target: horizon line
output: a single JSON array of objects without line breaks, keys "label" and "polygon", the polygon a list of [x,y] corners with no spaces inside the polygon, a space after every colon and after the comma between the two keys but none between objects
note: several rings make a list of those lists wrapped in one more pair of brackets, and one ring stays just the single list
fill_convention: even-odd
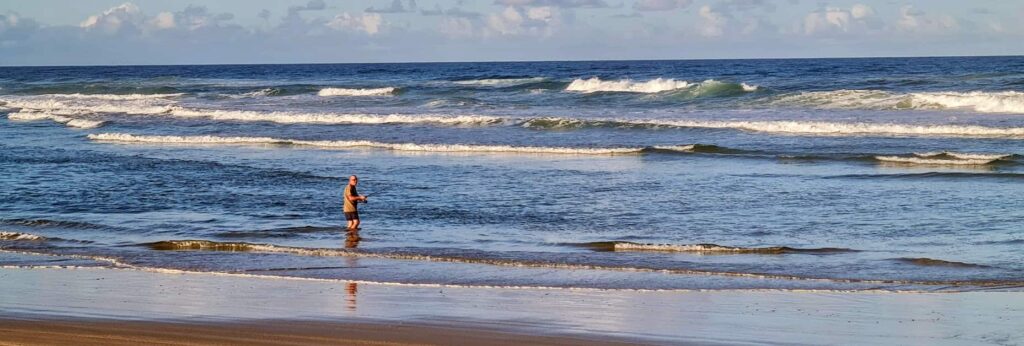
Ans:
[{"label": "horizon line", "polygon": [[831,60],[854,59],[916,59],[939,58],[991,58],[1024,57],[1022,54],[1009,54],[1005,55],[943,55],[921,56],[849,56],[827,57],[775,57],[753,58],[690,58],[668,59],[600,59],[594,60],[584,59],[576,60],[572,59],[558,60],[492,60],[470,61],[451,60],[421,61],[366,62],[301,62],[279,63],[208,63],[134,64],[93,64],[71,65],[10,65],[0,64],[0,68],[64,67],[148,67],[171,66],[246,66],[269,65],[346,65],[431,64],[484,63],[542,63],[565,62],[633,62],[648,61],[652,62],[663,61],[730,61],[753,60]]}]

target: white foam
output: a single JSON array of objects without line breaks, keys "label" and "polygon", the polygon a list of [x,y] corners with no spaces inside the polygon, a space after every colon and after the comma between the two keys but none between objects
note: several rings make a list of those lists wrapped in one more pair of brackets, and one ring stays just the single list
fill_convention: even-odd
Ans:
[{"label": "white foam", "polygon": [[740,83],[741,88],[745,91],[748,92],[753,92],[758,90],[759,88],[760,87],[756,85],[752,85],[744,83]]},{"label": "white foam", "polygon": [[131,100],[163,99],[178,97],[184,95],[183,93],[163,94],[87,94],[76,93],[72,94],[51,94],[37,95],[43,97],[63,98],[74,99],[112,100],[116,101]]},{"label": "white foam", "polygon": [[1024,113],[1024,93],[1013,91],[1008,91],[1004,92],[968,92],[964,93],[952,92],[943,92],[917,93],[911,94],[913,102],[918,105],[926,106],[931,105],[937,105],[943,108],[965,108],[984,113]]},{"label": "white foam", "polygon": [[393,87],[385,87],[381,88],[369,88],[365,89],[345,88],[327,88],[321,89],[318,93],[319,96],[329,97],[330,96],[381,96],[392,95],[397,89]]},{"label": "white foam", "polygon": [[50,97],[24,97],[4,98],[9,108],[19,108],[24,111],[44,112],[59,115],[77,115],[97,113],[155,114],[162,114],[170,112],[174,104],[173,100],[156,99],[122,100],[116,101],[97,99],[65,99]]},{"label": "white foam", "polygon": [[602,92],[623,92],[646,93],[655,93],[679,89],[688,88],[694,85],[686,81],[659,78],[643,82],[639,82],[628,79],[609,81],[605,81],[594,77],[587,79],[575,79],[567,86],[565,90],[585,93]]},{"label": "white foam", "polygon": [[105,121],[72,118],[64,116],[40,112],[18,112],[8,114],[8,120],[25,121],[50,120],[71,127],[87,129],[96,128],[103,126]]},{"label": "white foam", "polygon": [[210,136],[149,136],[117,133],[88,134],[89,139],[100,141],[173,144],[236,144],[262,144],[307,146],[332,149],[361,148],[371,148],[401,151],[428,152],[461,152],[559,154],[592,155],[634,154],[641,153],[642,148],[585,148],[551,147],[510,146],[502,145],[439,144],[397,143],[387,143],[361,140],[339,141],[282,139],[266,137],[232,137]]},{"label": "white foam", "polygon": [[654,149],[663,150],[675,151],[684,152],[691,152],[695,149],[695,145],[689,145],[667,146],[653,146]]},{"label": "white foam", "polygon": [[827,108],[852,109],[967,109],[982,113],[1024,113],[1024,93],[1015,91],[993,92],[940,92],[896,93],[874,90],[836,90],[832,91],[803,92],[783,96],[773,101],[772,104],[807,106]]},{"label": "white foam", "polygon": [[712,244],[687,244],[683,245],[673,244],[646,244],[627,242],[617,242],[613,244],[614,251],[654,251],[677,252],[747,252],[756,251],[757,249],[734,247],[721,246]]},{"label": "white foam", "polygon": [[825,135],[841,136],[860,135],[934,136],[971,137],[1024,137],[1024,127],[1010,127],[1004,128],[973,125],[928,125],[873,123],[857,123],[810,121],[709,121],[687,120],[651,120],[649,121],[621,121],[625,124],[703,128],[720,128],[735,129],[759,132],[790,134]]},{"label": "white foam", "polygon": [[986,154],[968,153],[946,152],[929,152],[925,153],[914,153],[913,156],[875,156],[875,159],[880,161],[907,164],[932,165],[987,165],[1012,156],[1011,154]]},{"label": "white foam", "polygon": [[493,86],[506,86],[530,83],[545,81],[548,78],[542,77],[531,77],[529,78],[500,78],[486,79],[470,80],[454,81],[453,84],[466,85]]},{"label": "white foam", "polygon": [[197,109],[176,107],[163,114],[171,116],[187,118],[206,118],[214,120],[249,122],[271,122],[289,124],[405,124],[428,123],[455,125],[481,125],[498,123],[502,121],[500,117],[473,115],[406,114],[355,114],[333,113],[309,113],[274,111],[216,110],[212,109]]},{"label": "white foam", "polygon": [[998,160],[1011,157],[1014,154],[999,154],[977,153],[963,153],[947,151],[942,152],[937,152],[915,153],[913,154],[916,156],[925,158],[945,155],[951,157],[958,159],[972,160]]},{"label": "white foam", "polygon": [[504,121],[500,117],[480,115],[410,114],[363,114],[341,113],[312,113],[280,111],[228,110],[192,108],[181,107],[167,100],[140,100],[113,102],[108,101],[98,102],[94,100],[79,100],[75,102],[50,98],[26,97],[15,97],[9,99],[1,98],[11,108],[19,108],[23,111],[48,113],[53,115],[72,116],[86,115],[98,113],[111,113],[135,115],[168,116],[183,118],[204,118],[213,120],[247,122],[270,122],[286,124],[408,124],[427,123],[453,125],[481,125],[496,124]]},{"label": "white foam", "polygon": [[15,232],[0,231],[0,240],[44,240],[47,238],[40,236],[31,234]]}]

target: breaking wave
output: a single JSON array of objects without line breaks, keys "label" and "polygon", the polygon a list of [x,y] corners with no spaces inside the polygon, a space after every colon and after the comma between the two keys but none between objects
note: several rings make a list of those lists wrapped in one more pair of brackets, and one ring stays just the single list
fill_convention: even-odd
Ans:
[{"label": "breaking wave", "polygon": [[860,123],[844,122],[808,121],[783,120],[773,121],[735,121],[693,120],[632,120],[600,119],[590,120],[566,118],[549,118],[528,119],[520,124],[524,127],[555,130],[600,127],[635,128],[657,129],[662,128],[686,128],[731,129],[758,132],[805,135],[848,136],[880,135],[891,136],[931,136],[992,138],[1003,137],[1024,138],[1024,127],[992,127],[976,125],[934,124]]},{"label": "breaking wave", "polygon": [[46,238],[41,236],[26,233],[10,232],[4,231],[0,231],[0,240],[17,241],[33,241],[46,240]]},{"label": "breaking wave", "polygon": [[49,94],[37,95],[43,97],[74,99],[108,100],[115,101],[137,100],[158,99],[164,99],[177,97],[185,95],[183,93],[161,94],[90,94],[75,93],[71,94]]},{"label": "breaking wave", "polygon": [[680,80],[659,78],[642,82],[634,81],[629,79],[606,81],[596,77],[586,79],[574,79],[564,90],[585,93],[604,92],[656,93],[685,89],[690,90],[692,96],[715,95],[732,90],[743,92],[752,92],[758,90],[758,86],[750,85],[744,83],[736,84],[728,83],[712,80],[696,83]]},{"label": "breaking wave", "polygon": [[105,121],[82,119],[72,118],[64,116],[38,112],[18,112],[8,114],[8,119],[12,120],[21,121],[51,120],[55,122],[63,124],[69,127],[88,129],[97,128],[104,125]]},{"label": "breaking wave", "polygon": [[318,92],[318,96],[328,97],[331,96],[385,96],[394,94],[398,89],[394,87],[385,87],[381,88],[368,88],[364,89],[352,88],[326,88],[322,89]]},{"label": "breaking wave", "polygon": [[985,165],[994,163],[1009,159],[1015,156],[1011,154],[986,154],[968,153],[946,152],[930,152],[926,153],[915,153],[910,156],[875,156],[874,158],[878,161],[905,164],[934,165]]},{"label": "breaking wave", "polygon": [[672,90],[687,88],[694,85],[686,81],[659,78],[643,82],[639,82],[628,79],[611,81],[605,81],[594,77],[587,79],[575,79],[567,86],[565,90],[585,93],[602,92],[623,92],[646,93],[655,93]]},{"label": "breaking wave", "polygon": [[391,143],[358,140],[348,141],[306,140],[281,139],[266,137],[231,137],[209,136],[147,136],[118,133],[88,134],[89,139],[100,141],[146,143],[181,144],[261,144],[307,146],[326,148],[373,148],[400,151],[439,152],[477,152],[512,153],[557,154],[596,155],[635,154],[642,152],[644,148],[576,148],[554,147],[536,147],[493,145],[443,144]]},{"label": "breaking wave", "polygon": [[467,80],[463,80],[453,81],[452,83],[460,85],[489,86],[507,86],[531,83],[545,82],[548,79],[544,77],[529,77],[527,78],[491,78]]},{"label": "breaking wave", "polygon": [[713,253],[730,254],[775,254],[798,253],[819,254],[836,253],[857,252],[857,250],[842,248],[797,248],[781,246],[773,247],[736,247],[713,244],[647,244],[631,242],[594,242],[582,244],[585,247],[603,251],[640,251],[673,252]]},{"label": "breaking wave", "polygon": [[827,91],[804,92],[782,96],[773,100],[769,104],[792,106],[804,106],[824,108],[855,109],[968,109],[983,113],[1024,113],[1024,93],[1015,91],[993,92],[976,91],[972,92],[938,92],[894,93],[876,90],[837,90]]},{"label": "breaking wave", "polygon": [[921,266],[931,266],[950,267],[973,268],[985,268],[989,266],[984,265],[962,262],[950,261],[927,258],[897,258],[893,261]]}]

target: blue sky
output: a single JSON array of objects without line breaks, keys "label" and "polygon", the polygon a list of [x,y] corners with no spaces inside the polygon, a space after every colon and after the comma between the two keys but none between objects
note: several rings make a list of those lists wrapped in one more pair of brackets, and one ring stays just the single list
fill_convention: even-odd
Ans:
[{"label": "blue sky", "polygon": [[979,55],[1024,55],[1024,1],[977,0],[973,1],[934,0],[828,1],[788,0],[480,0],[271,1],[265,0],[175,1],[139,0],[17,1],[0,0],[0,65],[184,64],[205,63],[281,63],[655,59]]}]

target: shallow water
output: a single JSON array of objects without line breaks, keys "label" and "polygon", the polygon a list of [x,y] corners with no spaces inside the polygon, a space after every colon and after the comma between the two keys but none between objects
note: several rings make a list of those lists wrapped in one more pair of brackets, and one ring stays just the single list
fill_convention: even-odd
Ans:
[{"label": "shallow water", "polygon": [[[0,187],[0,259],[0,265],[31,266],[27,253],[57,254],[78,262],[99,256],[109,265],[428,284],[656,289],[1019,290],[1024,282],[1021,232],[1024,122],[1024,58],[963,58],[591,62],[0,68]],[[372,195],[363,207],[363,241],[346,243],[340,211],[340,191],[348,174],[361,175],[360,192]]]}]

